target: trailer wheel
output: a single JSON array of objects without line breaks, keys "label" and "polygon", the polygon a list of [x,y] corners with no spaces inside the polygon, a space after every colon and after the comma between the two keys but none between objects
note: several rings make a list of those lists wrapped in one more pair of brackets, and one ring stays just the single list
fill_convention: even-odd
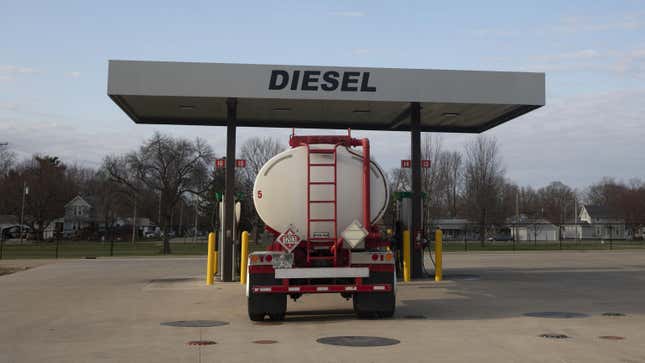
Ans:
[{"label": "trailer wheel", "polygon": [[247,301],[248,309],[248,314],[251,321],[263,321],[266,314],[265,310],[263,308],[262,300],[262,296],[257,295],[259,294],[250,293],[248,297],[248,303]]},{"label": "trailer wheel", "polygon": [[393,287],[393,291],[376,293],[372,292],[355,293],[353,297],[353,305],[355,314],[360,318],[389,318],[393,316],[395,311],[396,300],[394,274],[390,272],[385,272],[381,273],[377,272],[373,272],[370,277],[367,283],[389,283]]},{"label": "trailer wheel", "polygon": [[264,320],[265,315],[269,315],[270,319],[274,321],[279,321],[284,320],[287,304],[287,294],[258,294],[250,293],[248,299],[248,314],[251,321],[260,321]]},{"label": "trailer wheel", "polygon": [[388,292],[384,293],[356,293],[353,298],[353,305],[355,314],[361,319],[380,318],[389,318],[393,316],[395,311],[395,296],[394,292]]},{"label": "trailer wheel", "polygon": [[285,313],[271,313],[269,314],[270,320],[275,321],[283,321],[285,318]]}]

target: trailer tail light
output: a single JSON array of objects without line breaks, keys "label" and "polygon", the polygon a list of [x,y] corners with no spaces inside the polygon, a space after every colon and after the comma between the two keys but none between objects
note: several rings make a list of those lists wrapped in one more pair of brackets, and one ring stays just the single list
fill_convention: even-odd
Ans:
[{"label": "trailer tail light", "polygon": [[254,252],[249,255],[249,263],[251,266],[256,265],[269,265],[277,269],[285,268],[289,268],[293,267],[293,256],[294,255],[282,252],[266,251],[260,252]]},{"label": "trailer tail light", "polygon": [[352,252],[350,258],[350,262],[352,266],[371,265],[392,265],[394,262],[394,256],[392,252],[388,251],[371,251],[369,252]]}]

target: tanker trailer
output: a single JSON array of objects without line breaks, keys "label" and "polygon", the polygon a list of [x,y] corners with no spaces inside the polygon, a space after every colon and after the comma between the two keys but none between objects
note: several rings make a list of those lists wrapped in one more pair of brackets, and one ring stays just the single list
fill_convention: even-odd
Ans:
[{"label": "tanker trailer", "polygon": [[388,184],[384,172],[370,157],[368,139],[356,139],[349,136],[291,136],[289,141],[290,148],[272,158],[261,168],[254,183],[253,200],[258,214],[274,237],[273,243],[264,251],[251,253],[248,258],[246,291],[249,318],[254,321],[262,320],[268,315],[271,320],[281,320],[285,317],[288,296],[295,300],[305,294],[339,293],[342,297],[353,300],[354,311],[358,317],[390,317],[394,314],[396,282],[394,258],[387,241],[374,225],[385,213],[389,197]]}]

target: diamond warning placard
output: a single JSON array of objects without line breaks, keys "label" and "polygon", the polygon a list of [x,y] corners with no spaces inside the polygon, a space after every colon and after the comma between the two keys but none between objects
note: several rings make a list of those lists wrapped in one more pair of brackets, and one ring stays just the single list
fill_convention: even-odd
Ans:
[{"label": "diamond warning placard", "polygon": [[302,240],[292,229],[291,225],[287,230],[277,237],[277,242],[279,243],[290,253],[295,249]]}]

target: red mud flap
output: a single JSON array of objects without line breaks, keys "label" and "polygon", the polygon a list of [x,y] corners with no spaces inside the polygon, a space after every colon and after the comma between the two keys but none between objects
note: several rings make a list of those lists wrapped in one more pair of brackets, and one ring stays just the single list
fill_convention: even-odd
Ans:
[{"label": "red mud flap", "polygon": [[250,290],[254,293],[262,294],[281,293],[335,293],[370,292],[388,292],[392,291],[392,284],[375,284],[373,285],[314,285],[292,286],[277,285],[261,286],[253,286]]}]

